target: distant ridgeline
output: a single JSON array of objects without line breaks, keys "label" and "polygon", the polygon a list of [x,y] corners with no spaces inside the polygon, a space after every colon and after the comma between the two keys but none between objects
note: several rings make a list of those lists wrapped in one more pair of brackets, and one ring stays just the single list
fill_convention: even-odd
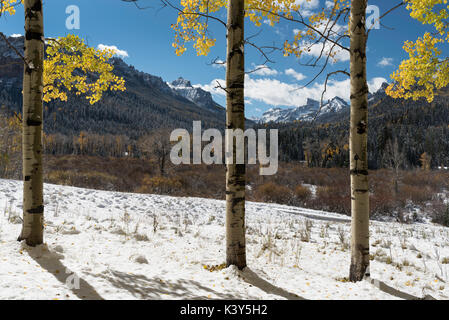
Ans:
[{"label": "distant ridgeline", "polygon": [[[449,166],[449,89],[442,90],[432,104],[423,99],[418,101],[394,99],[386,95],[384,90],[386,86],[384,84],[381,89],[369,97],[368,148],[370,169],[376,169],[391,166],[391,159],[396,158],[400,163],[400,168],[410,168],[422,166],[422,161],[429,161],[432,168]],[[344,108],[340,112],[326,113],[321,117],[317,117],[316,122],[299,121],[287,123],[265,123],[263,127],[276,127],[280,129],[279,136],[280,155],[282,161],[304,161],[308,165],[314,167],[348,167],[349,163],[349,108]]]},{"label": "distant ridgeline", "polygon": [[[184,128],[190,131],[194,120],[201,120],[203,129],[212,128],[225,129],[225,109],[214,101],[210,93],[191,85],[190,81],[180,78],[168,84],[160,78],[137,70],[120,59],[113,58],[115,73],[125,79],[127,91],[123,92],[109,92],[96,104],[92,106],[83,97],[69,96],[68,102],[53,102],[45,105],[45,152],[53,154],[82,154],[119,157],[126,156],[139,156],[136,140],[153,130],[161,128]],[[423,154],[432,167],[449,166],[449,90],[443,90],[431,105],[425,101],[396,100],[386,96],[384,84],[381,89],[369,97],[369,164],[372,169],[388,166],[392,149],[402,162],[401,168],[421,166]],[[348,140],[349,106],[342,98],[336,97],[325,104],[318,116],[319,102],[309,99],[306,105],[288,109],[275,108],[268,111],[254,122],[247,120],[247,127],[279,128],[279,154],[282,161],[304,161],[308,166],[331,167],[347,167],[349,160]],[[11,111],[21,112],[22,62],[13,50],[0,40],[0,105]],[[23,37],[8,37],[9,41],[20,51],[23,47]],[[386,147],[396,141],[399,148]]]},{"label": "distant ridgeline", "polygon": [[[45,120],[44,128],[46,135],[56,134],[60,137],[65,136],[64,140],[71,140],[82,132],[99,135],[117,135],[126,137],[131,140],[135,140],[153,130],[160,128],[182,128],[191,129],[193,120],[201,120],[203,128],[224,128],[225,122],[225,109],[213,101],[211,94],[199,88],[193,88],[187,80],[189,87],[185,86],[178,90],[179,83],[182,78],[174,81],[174,85],[168,84],[160,78],[137,70],[118,58],[112,58],[115,74],[124,78],[126,82],[126,92],[107,92],[99,102],[92,106],[83,97],[69,96],[68,102],[56,102],[45,104],[44,116]],[[23,62],[16,54],[4,41],[0,41],[0,106],[4,106],[11,111],[21,112],[22,99],[21,95]],[[19,50],[23,51],[23,37],[8,37],[9,42]]]}]

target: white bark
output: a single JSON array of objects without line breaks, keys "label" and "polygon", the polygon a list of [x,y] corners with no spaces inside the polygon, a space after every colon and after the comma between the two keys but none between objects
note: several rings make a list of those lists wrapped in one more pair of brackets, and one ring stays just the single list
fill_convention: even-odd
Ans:
[{"label": "white bark", "polygon": [[27,63],[24,67],[23,86],[23,137],[22,141],[23,155],[23,226],[19,241],[25,240],[28,245],[34,246],[43,243],[43,216],[44,212],[43,195],[42,145],[43,115],[43,72],[44,50],[43,13],[41,0],[24,0],[25,18],[25,49],[24,56]]},{"label": "white bark", "polygon": [[361,281],[369,269],[369,198],[368,175],[367,139],[368,105],[368,88],[366,74],[366,45],[367,37],[365,27],[367,0],[354,0],[351,2],[350,25],[350,40],[351,108],[350,133],[350,162],[351,184],[351,212],[352,216],[351,235],[351,258],[350,275],[349,277],[351,281]]},{"label": "white bark", "polygon": [[[227,106],[226,129],[242,129],[244,132],[244,79],[245,75],[244,68],[244,0],[228,0],[227,43],[227,63],[226,76]],[[234,265],[241,269],[246,267],[245,215],[245,164],[236,164],[236,149],[234,145],[233,149],[233,164],[227,164],[226,183],[226,261],[227,265]]]}]

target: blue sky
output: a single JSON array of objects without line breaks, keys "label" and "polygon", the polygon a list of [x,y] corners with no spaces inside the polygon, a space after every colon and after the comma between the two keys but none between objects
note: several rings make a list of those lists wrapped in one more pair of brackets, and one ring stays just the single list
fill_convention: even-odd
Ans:
[{"label": "blue sky", "polygon": [[[224,68],[209,65],[214,58],[225,59],[225,28],[217,23],[211,23],[210,30],[217,39],[217,44],[211,51],[209,57],[197,56],[190,45],[183,56],[177,57],[171,44],[175,35],[169,25],[176,22],[176,12],[169,8],[161,8],[158,0],[140,0],[141,6],[154,6],[145,10],[138,10],[134,5],[117,0],[44,0],[45,30],[46,37],[55,37],[73,33],[82,37],[92,46],[115,46],[127,55],[124,60],[138,69],[161,77],[170,82],[181,76],[190,80],[194,84],[212,92],[218,103],[225,105],[224,92],[214,88],[216,81],[222,81],[225,77]],[[292,57],[286,58],[277,53],[270,56],[275,62],[262,72],[249,74],[247,78],[246,91],[246,115],[250,117],[259,116],[268,109],[274,107],[290,107],[302,105],[309,98],[319,99],[323,86],[324,76],[319,77],[309,88],[300,88],[311,79],[317,70],[300,65],[298,60]],[[382,20],[383,26],[371,32],[368,45],[368,76],[371,90],[375,90],[396,68],[405,55],[402,48],[404,40],[414,40],[426,30],[420,23],[410,18],[406,9],[402,7]],[[261,45],[282,44],[285,39],[291,39],[298,26],[291,23],[281,23],[273,27],[263,24],[259,29],[248,21],[246,25],[246,36],[252,35],[261,30],[260,35],[253,40]],[[0,30],[8,35],[23,34],[23,18],[22,7],[15,16],[3,16],[0,20]],[[337,95],[345,99],[349,98],[349,83],[346,78],[338,77],[329,86],[327,100]],[[81,25],[79,30],[66,30],[66,7],[70,5],[77,5],[80,10]],[[265,61],[256,50],[246,47],[246,67],[250,70]],[[384,0],[372,1],[368,4],[378,6],[381,14],[400,1]],[[313,0],[304,5],[305,12],[316,12],[322,7],[325,1]],[[328,69],[349,69],[349,62],[345,58]],[[225,19],[224,12],[220,18]]]}]

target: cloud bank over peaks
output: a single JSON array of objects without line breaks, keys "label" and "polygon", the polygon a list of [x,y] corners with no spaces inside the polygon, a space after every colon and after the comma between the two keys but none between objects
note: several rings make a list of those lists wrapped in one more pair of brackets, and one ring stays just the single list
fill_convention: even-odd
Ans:
[{"label": "cloud bank over peaks", "polygon": [[[287,107],[293,107],[303,105],[307,103],[307,99],[312,99],[320,101],[324,87],[324,83],[317,82],[305,88],[298,84],[294,84],[283,82],[277,79],[269,78],[255,78],[250,74],[245,77],[245,100],[253,102],[262,102],[268,105],[276,107],[280,106]],[[325,102],[337,96],[349,102],[350,92],[350,79],[343,80],[329,80],[324,98]],[[225,79],[214,79],[209,84],[201,85],[196,85],[209,92],[215,95],[225,96],[225,91],[217,85],[225,87]],[[376,77],[369,80],[368,84],[370,92],[376,92],[387,79],[380,77]],[[293,71],[288,72],[293,76]]]}]

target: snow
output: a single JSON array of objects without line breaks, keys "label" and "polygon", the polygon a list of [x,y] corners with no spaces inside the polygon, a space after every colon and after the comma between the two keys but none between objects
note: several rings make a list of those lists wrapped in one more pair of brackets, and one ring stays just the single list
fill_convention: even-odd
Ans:
[{"label": "snow", "polygon": [[338,97],[334,97],[322,106],[321,111],[320,108],[320,102],[312,99],[307,99],[307,103],[305,105],[293,108],[287,108],[283,109],[279,108],[272,108],[263,113],[263,114],[259,121],[263,123],[274,122],[282,123],[283,122],[289,122],[297,120],[306,121],[310,121],[314,120],[319,110],[319,115],[330,113],[336,113],[348,108],[350,107],[344,100]]},{"label": "snow", "polygon": [[[348,245],[350,224],[348,216],[275,204],[247,203],[247,255],[249,267],[242,271],[232,268],[219,267],[225,260],[224,243],[224,222],[225,202],[218,200],[109,192],[45,184],[46,221],[45,245],[32,248],[16,241],[21,227],[19,218],[22,188],[20,181],[0,180],[0,208],[4,206],[0,216],[0,282],[2,287],[0,299],[301,299],[399,299],[386,293],[367,281],[352,283],[345,281],[349,268],[349,254]],[[449,229],[429,224],[405,225],[371,221],[372,245],[371,252],[375,257],[371,264],[371,276],[402,292],[419,297],[430,295],[438,299],[449,299],[448,265],[442,262],[449,254]]]}]

